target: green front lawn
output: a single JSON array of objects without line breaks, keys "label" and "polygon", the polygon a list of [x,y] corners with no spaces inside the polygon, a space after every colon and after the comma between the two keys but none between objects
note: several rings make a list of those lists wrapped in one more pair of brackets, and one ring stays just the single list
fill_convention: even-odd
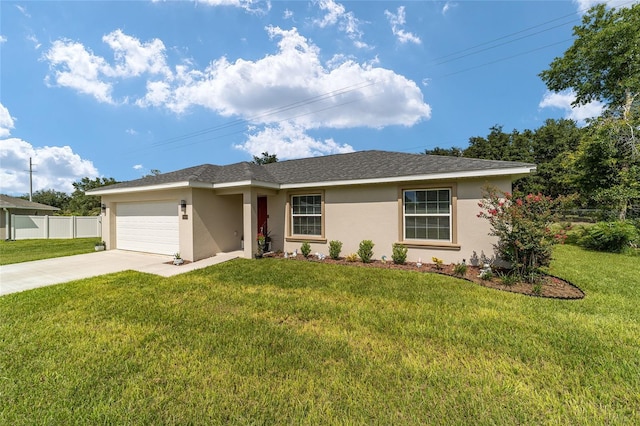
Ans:
[{"label": "green front lawn", "polygon": [[99,238],[80,238],[76,239],[37,239],[10,241],[0,241],[0,265],[18,263],[36,260],[87,253],[94,251],[95,243],[102,240]]},{"label": "green front lawn", "polygon": [[517,424],[640,424],[640,264],[636,257],[586,252],[575,247],[559,246],[551,272],[573,281],[586,292],[585,300],[565,301],[536,298],[492,290],[446,276],[272,259],[234,261],[168,279],[142,273],[126,272],[0,297],[0,424]]}]

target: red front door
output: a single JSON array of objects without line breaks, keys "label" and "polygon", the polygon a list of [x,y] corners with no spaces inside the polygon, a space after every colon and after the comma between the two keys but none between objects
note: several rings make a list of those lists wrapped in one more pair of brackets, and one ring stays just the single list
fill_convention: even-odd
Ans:
[{"label": "red front door", "polygon": [[266,236],[268,231],[268,227],[267,223],[268,221],[267,206],[267,196],[258,197],[257,210],[258,225],[257,232],[262,234]]}]

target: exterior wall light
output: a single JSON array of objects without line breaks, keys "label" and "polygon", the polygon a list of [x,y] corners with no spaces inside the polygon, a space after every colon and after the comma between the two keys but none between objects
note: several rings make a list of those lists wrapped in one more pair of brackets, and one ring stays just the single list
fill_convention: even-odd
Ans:
[{"label": "exterior wall light", "polygon": [[182,200],[180,201],[180,205],[182,212],[182,213],[186,213],[186,208],[187,204],[186,200]]}]

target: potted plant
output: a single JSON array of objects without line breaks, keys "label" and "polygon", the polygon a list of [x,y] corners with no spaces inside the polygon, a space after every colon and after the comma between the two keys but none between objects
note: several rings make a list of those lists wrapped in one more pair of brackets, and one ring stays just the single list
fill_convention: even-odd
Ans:
[{"label": "potted plant", "polygon": [[173,264],[176,265],[181,265],[185,262],[184,261],[181,257],[180,253],[178,252],[179,253],[175,253],[174,258]]},{"label": "potted plant", "polygon": [[95,244],[95,251],[104,251],[106,248],[106,244],[104,241],[100,241]]},{"label": "potted plant", "polygon": [[261,232],[257,235],[256,241],[257,240],[258,249],[256,254],[255,255],[256,258],[260,258],[263,257],[264,251],[265,251],[266,239],[265,235]]}]

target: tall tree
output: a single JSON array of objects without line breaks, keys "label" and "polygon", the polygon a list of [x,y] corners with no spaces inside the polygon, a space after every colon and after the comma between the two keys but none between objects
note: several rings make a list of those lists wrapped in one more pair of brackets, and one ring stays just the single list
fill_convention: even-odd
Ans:
[{"label": "tall tree", "polygon": [[[35,191],[32,195],[32,201],[35,202],[55,207],[61,209],[61,213],[65,211],[67,208],[70,200],[70,196],[64,192],[56,191],[52,189],[45,190],[41,190]],[[20,197],[28,201],[29,197],[30,196],[27,194]]]},{"label": "tall tree", "polygon": [[575,105],[588,103],[595,100],[601,101],[614,109],[619,109],[630,103],[637,102],[640,91],[640,2],[627,8],[607,9],[606,4],[600,4],[590,9],[584,16],[581,25],[573,28],[575,41],[562,57],[557,58],[550,64],[550,68],[541,72],[540,76],[550,90],[557,91],[572,89],[576,95]]},{"label": "tall tree", "polygon": [[149,173],[143,176],[143,178],[146,177],[155,176],[157,176],[163,173],[158,169],[151,169]]},{"label": "tall tree", "polygon": [[528,188],[523,188],[524,192],[534,193],[541,192],[547,195],[554,197],[576,193],[578,189],[574,182],[574,176],[573,169],[570,165],[571,156],[579,147],[583,132],[573,120],[561,119],[557,120],[547,119],[544,125],[534,131],[533,138],[534,161],[537,165],[537,171],[528,178]]},{"label": "tall tree", "polygon": [[624,220],[633,204],[640,204],[640,157],[632,152],[627,143],[630,131],[628,126],[620,122],[629,121],[633,124],[629,127],[640,129],[640,119],[625,119],[605,116],[600,118],[589,127],[587,136],[583,140],[574,158],[574,163],[576,171],[575,180],[581,189],[584,201],[617,214],[618,218]]},{"label": "tall tree", "polygon": [[87,177],[84,177],[79,181],[72,184],[74,188],[69,205],[69,210],[72,214],[84,216],[96,215],[100,213],[101,209],[99,196],[94,196],[86,195],[86,191],[113,184],[118,183],[114,178],[96,178],[93,180]]},{"label": "tall tree", "polygon": [[427,155],[437,155],[446,156],[463,157],[463,150],[457,147],[443,148],[437,146],[432,149],[425,149],[424,154]]},{"label": "tall tree", "polygon": [[490,133],[486,138],[482,137],[471,137],[469,140],[469,145],[463,152],[464,157],[495,160],[516,161],[532,162],[534,160],[532,142],[532,133],[529,129],[521,133],[515,129],[510,133],[504,133],[502,125],[495,125],[490,128]]},{"label": "tall tree", "polygon": [[275,154],[270,154],[266,151],[262,153],[260,157],[258,156],[253,156],[253,161],[255,164],[262,165],[272,163],[274,163],[278,161],[277,155]]},{"label": "tall tree", "polygon": [[585,201],[618,211],[619,217],[624,219],[631,204],[640,202],[640,75],[640,4],[634,4],[627,8],[607,9],[603,3],[590,9],[584,17],[581,25],[574,27],[575,41],[562,57],[554,59],[549,69],[539,74],[550,90],[559,91],[570,89],[576,94],[575,104],[579,105],[598,100],[606,104],[607,109],[603,116],[591,122],[586,136],[573,157],[572,165],[576,168],[575,180]]}]

